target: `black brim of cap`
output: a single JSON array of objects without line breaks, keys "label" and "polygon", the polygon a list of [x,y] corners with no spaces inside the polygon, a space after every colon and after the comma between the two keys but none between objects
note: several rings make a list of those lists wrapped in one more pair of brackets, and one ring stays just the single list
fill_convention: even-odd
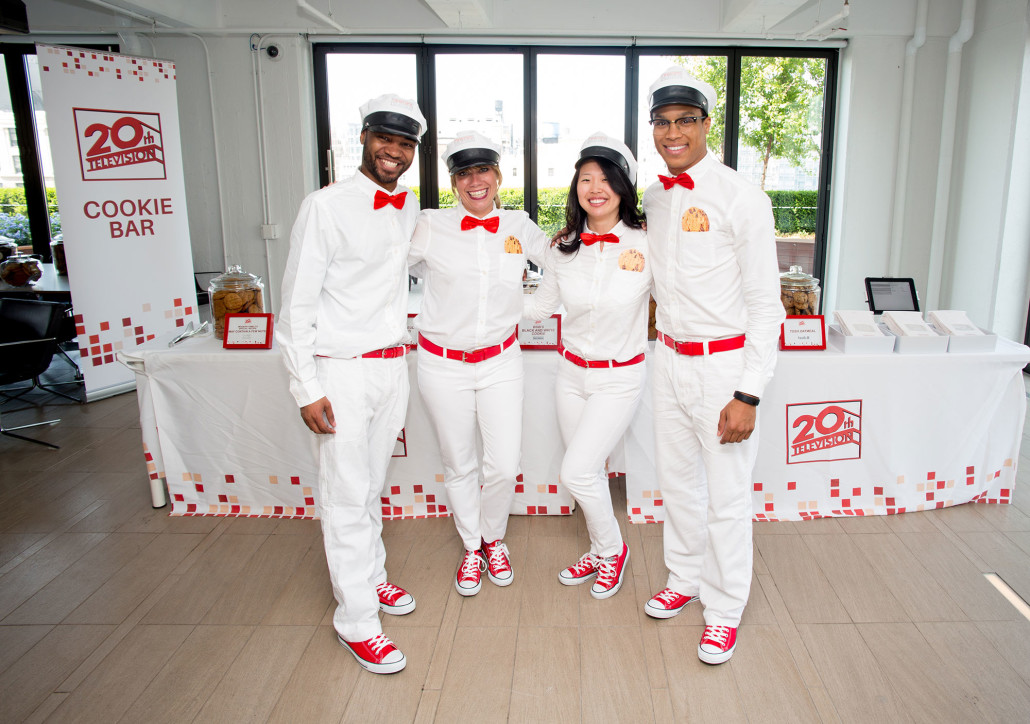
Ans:
[{"label": "black brim of cap", "polygon": [[606,146],[591,146],[581,150],[580,155],[580,160],[591,158],[603,158],[617,165],[626,175],[628,179],[631,176],[629,164],[623,155],[611,148]]},{"label": "black brim of cap", "polygon": [[383,132],[402,136],[411,140],[418,142],[420,138],[421,127],[418,121],[402,114],[385,111],[377,111],[365,116],[362,131],[370,130],[376,132]]},{"label": "black brim of cap", "polygon": [[707,116],[709,112],[708,101],[704,94],[698,89],[685,86],[674,85],[664,87],[657,90],[651,95],[650,108],[652,112],[661,106],[679,104],[700,108]]},{"label": "black brim of cap", "polygon": [[476,166],[483,165],[498,165],[499,161],[499,154],[489,149],[481,148],[470,148],[451,154],[447,159],[448,172],[452,175],[459,171]]}]

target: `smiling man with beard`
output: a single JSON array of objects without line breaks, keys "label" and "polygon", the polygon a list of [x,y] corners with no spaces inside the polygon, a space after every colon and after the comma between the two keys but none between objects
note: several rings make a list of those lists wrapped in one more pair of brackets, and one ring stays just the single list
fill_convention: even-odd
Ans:
[{"label": "smiling man with beard", "polygon": [[380,497],[397,435],[403,427],[409,392],[407,368],[407,254],[420,206],[415,195],[397,182],[411,164],[426,122],[416,103],[389,93],[362,105],[362,166],[352,177],[310,194],[303,202],[292,231],[290,251],[284,275],[277,337],[290,378],[290,387],[306,426],[318,436],[320,461],[318,510],[333,590],[338,605],[333,618],[338,638],[366,671],[392,674],[406,667],[406,658],[383,633],[377,613],[404,615],[415,609],[414,597],[386,580]]}]

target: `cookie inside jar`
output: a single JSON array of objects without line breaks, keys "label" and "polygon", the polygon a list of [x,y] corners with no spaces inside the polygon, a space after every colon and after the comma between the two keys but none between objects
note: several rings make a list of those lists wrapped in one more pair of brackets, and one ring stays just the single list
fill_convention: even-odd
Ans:
[{"label": "cookie inside jar", "polygon": [[819,280],[804,272],[800,265],[795,265],[790,267],[789,271],[780,274],[781,301],[788,316],[794,316],[815,315],[819,313],[820,290]]},{"label": "cookie inside jar", "polygon": [[224,335],[225,318],[226,314],[251,314],[264,312],[263,285],[261,277],[245,272],[241,265],[233,265],[223,274],[212,279],[208,289],[211,302],[211,308],[216,338],[222,339]]}]

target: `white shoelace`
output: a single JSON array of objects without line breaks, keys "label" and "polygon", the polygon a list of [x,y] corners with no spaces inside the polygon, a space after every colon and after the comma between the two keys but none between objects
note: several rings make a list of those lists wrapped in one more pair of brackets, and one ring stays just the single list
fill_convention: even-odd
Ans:
[{"label": "white shoelace", "polygon": [[597,557],[593,554],[589,552],[583,555],[576,564],[570,567],[571,571],[578,575],[587,572],[595,571],[597,568]]},{"label": "white shoelace", "polygon": [[671,589],[665,589],[656,595],[655,598],[660,600],[665,603],[670,605],[674,604],[679,594]]},{"label": "white shoelace", "polygon": [[706,626],[702,643],[709,641],[723,648],[727,642],[732,627],[720,626]]},{"label": "white shoelace", "polygon": [[406,592],[396,586],[387,582],[379,584],[376,588],[377,592],[381,597],[386,598],[395,595],[402,595]]},{"label": "white shoelace", "polygon": [[369,640],[368,646],[374,654],[378,656],[384,648],[393,644],[382,632]]},{"label": "white shoelace", "polygon": [[598,573],[597,583],[604,585],[613,583],[616,576],[616,555],[609,557],[597,557],[595,561],[595,566]]},{"label": "white shoelace", "polygon": [[467,551],[461,565],[461,579],[470,579],[475,578],[477,571],[485,570],[486,564],[485,560],[475,551]]},{"label": "white shoelace", "polygon": [[510,565],[508,562],[508,550],[505,543],[500,543],[488,547],[489,564],[491,568],[500,568],[504,570],[510,569]]}]

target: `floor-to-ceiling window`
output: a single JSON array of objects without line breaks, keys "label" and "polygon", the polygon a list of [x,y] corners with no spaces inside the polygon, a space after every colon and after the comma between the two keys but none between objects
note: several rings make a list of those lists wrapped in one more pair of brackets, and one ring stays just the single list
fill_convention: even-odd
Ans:
[{"label": "floor-to-ceiling window", "polygon": [[836,92],[837,51],[730,47],[595,47],[392,44],[371,45],[317,44],[314,52],[319,140],[324,182],[355,170],[360,162],[358,106],[370,97],[389,91],[416,97],[430,124],[415,164],[402,181],[418,191],[423,208],[435,208],[455,203],[441,153],[458,130],[478,130],[502,146],[502,200],[506,207],[525,209],[549,234],[561,229],[569,184],[582,140],[597,130],[622,138],[639,156],[638,188],[646,188],[664,168],[652,142],[647,101],[650,84],[671,64],[681,65],[716,88],[718,96],[708,143],[714,154],[766,191],[773,202],[780,269],[799,263],[805,271],[821,277],[825,254],[833,100]]}]

